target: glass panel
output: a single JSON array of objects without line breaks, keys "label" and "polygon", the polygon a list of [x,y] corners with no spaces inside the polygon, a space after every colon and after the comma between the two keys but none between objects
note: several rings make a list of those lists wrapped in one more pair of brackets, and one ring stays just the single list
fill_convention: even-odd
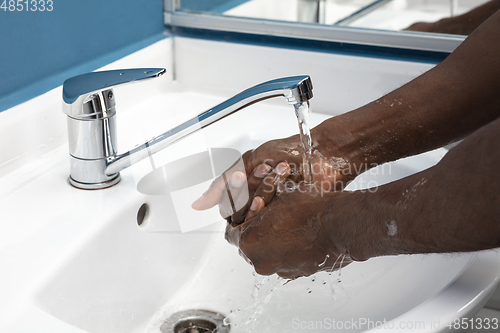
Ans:
[{"label": "glass panel", "polygon": [[[326,25],[335,25],[374,29],[389,30],[395,31],[404,30],[418,22],[428,22],[433,23],[447,17],[457,16],[468,12],[472,9],[489,1],[487,0],[179,0],[178,9],[189,12],[203,12],[227,16],[290,22],[303,22]],[[411,30],[429,32],[431,25],[416,24]]]}]

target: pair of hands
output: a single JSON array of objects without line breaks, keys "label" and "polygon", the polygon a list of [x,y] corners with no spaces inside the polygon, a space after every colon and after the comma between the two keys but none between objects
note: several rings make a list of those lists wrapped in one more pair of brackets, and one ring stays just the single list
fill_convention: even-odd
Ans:
[{"label": "pair of hands", "polygon": [[338,241],[336,227],[342,220],[331,221],[331,210],[341,210],[343,206],[338,206],[336,198],[348,196],[350,192],[334,191],[340,190],[356,176],[350,163],[341,157],[343,153],[329,145],[321,145],[321,135],[315,136],[313,132],[313,138],[319,138],[314,143],[312,164],[313,184],[305,184],[301,174],[302,159],[300,139],[297,135],[286,139],[269,141],[256,149],[245,153],[242,157],[245,170],[235,165],[215,180],[205,194],[192,205],[195,210],[206,210],[218,204],[221,215],[229,221],[226,230],[226,239],[232,244],[238,247],[241,255],[251,264],[259,274],[268,275],[275,273],[285,278],[293,278],[310,275],[322,270],[332,270],[351,261],[348,255],[340,260],[346,253],[345,243]]}]

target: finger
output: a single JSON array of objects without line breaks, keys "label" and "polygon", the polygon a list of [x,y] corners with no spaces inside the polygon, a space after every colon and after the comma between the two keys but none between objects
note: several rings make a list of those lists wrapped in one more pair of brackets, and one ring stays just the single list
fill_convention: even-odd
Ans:
[{"label": "finger", "polygon": [[280,162],[273,171],[266,176],[256,190],[254,194],[254,198],[251,205],[249,210],[246,216],[246,220],[250,219],[254,217],[259,214],[262,209],[271,201],[280,185],[284,184],[290,174],[291,170],[289,164],[285,162]]},{"label": "finger", "polygon": [[220,177],[217,177],[212,183],[207,190],[202,196],[192,203],[191,207],[196,210],[205,210],[213,207],[219,202],[225,186],[224,180]]},{"label": "finger", "polygon": [[267,175],[272,169],[269,165],[262,163],[255,168],[246,185],[241,187],[238,191],[233,190],[222,195],[219,204],[219,211],[222,217],[228,220],[229,223],[239,224],[244,221],[249,208],[251,204],[250,192],[252,194],[261,182],[263,177]]},{"label": "finger", "polygon": [[240,212],[244,209],[243,217],[250,206],[251,202],[250,194],[253,194],[259,185],[262,181],[262,179],[266,176],[272,171],[272,167],[264,163],[261,163],[254,169],[248,178],[248,180],[243,184],[247,186],[241,186],[237,189],[232,187],[230,187],[232,198],[235,205],[234,209],[236,212]]},{"label": "finger", "polygon": [[226,186],[225,191],[222,195],[219,204],[229,203],[231,208],[230,213],[231,214],[241,209],[245,205],[248,200],[248,187],[246,175],[242,171],[238,171],[233,174],[229,181],[223,173],[223,177],[226,181]]},{"label": "finger", "polygon": [[242,230],[248,225],[242,224],[238,225],[234,225],[230,223],[227,223],[226,226],[225,234],[225,238],[230,244],[234,245],[239,248],[240,239],[243,231]]},{"label": "finger", "polygon": [[258,215],[260,212],[265,206],[266,205],[264,200],[263,198],[259,196],[255,196],[253,200],[252,199],[252,204],[251,204],[248,212],[246,215],[246,220],[248,220]]},{"label": "finger", "polygon": [[290,165],[286,162],[280,162],[273,171],[268,174],[262,181],[256,190],[254,195],[262,198],[265,205],[269,204],[269,203],[274,196],[279,186],[285,183],[291,172]]},{"label": "finger", "polygon": [[272,167],[269,165],[265,163],[260,163],[253,171],[249,178],[255,178],[259,179],[259,181],[267,175],[272,171]]},{"label": "finger", "polygon": [[[264,177],[268,175],[272,171],[272,167],[264,163],[260,163],[254,170],[248,179],[247,186],[248,184],[248,188],[241,188],[239,193],[233,196],[235,207],[236,212],[233,213],[229,222],[236,224],[242,223],[245,219],[248,211],[252,203],[253,196],[251,196],[255,191],[258,187]],[[222,196],[221,201],[226,198],[225,206],[229,205],[226,197]]]},{"label": "finger", "polygon": [[224,173],[222,176],[225,182],[225,188],[222,193],[219,203],[219,209],[220,215],[224,218],[228,218],[236,212],[240,206],[246,204],[236,201],[240,196],[240,192],[247,193],[247,185],[243,186],[242,184],[246,184],[245,176],[240,173],[242,172],[237,172],[233,174],[233,175],[229,181]]},{"label": "finger", "polygon": [[229,223],[226,226],[225,234],[225,238],[227,242],[238,247],[239,244],[240,230],[238,230],[240,226],[236,226],[236,227]]},{"label": "finger", "polygon": [[[238,159],[228,170],[214,180],[206,192],[192,204],[192,208],[196,210],[205,210],[213,207],[219,203],[224,192],[227,188],[229,182],[229,188],[235,192],[234,189],[241,187],[246,183],[246,178],[244,161],[242,159]],[[248,156],[248,152],[242,156]]]}]

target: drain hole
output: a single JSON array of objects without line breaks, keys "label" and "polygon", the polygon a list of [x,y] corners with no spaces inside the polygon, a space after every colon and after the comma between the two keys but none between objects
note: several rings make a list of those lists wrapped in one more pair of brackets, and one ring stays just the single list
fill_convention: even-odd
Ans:
[{"label": "drain hole", "polygon": [[222,314],[206,310],[186,310],[175,313],[171,316],[161,325],[160,330],[163,333],[211,333],[209,332],[218,333],[228,333],[230,328],[229,325],[224,325],[223,321],[225,317]]},{"label": "drain hole", "polygon": [[174,333],[208,333],[213,332],[218,327],[213,323],[207,320],[201,319],[190,319],[192,320],[187,320],[179,322],[174,328]]},{"label": "drain hole", "polygon": [[145,203],[143,204],[142,204],[138,211],[137,216],[137,224],[140,226],[144,223],[149,211],[149,206]]}]

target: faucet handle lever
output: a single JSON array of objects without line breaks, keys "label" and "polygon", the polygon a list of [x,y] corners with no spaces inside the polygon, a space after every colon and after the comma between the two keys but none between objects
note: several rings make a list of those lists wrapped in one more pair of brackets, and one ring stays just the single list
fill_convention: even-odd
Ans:
[{"label": "faucet handle lever", "polygon": [[[76,76],[66,80],[63,85],[63,100],[65,104],[64,112],[70,116],[79,116],[84,118],[90,116],[94,116],[95,112],[90,113],[83,108],[83,105],[91,100],[93,96],[99,94],[103,91],[109,91],[116,86],[161,76],[167,71],[163,68],[142,68],[140,69],[130,69],[93,72]],[[100,99],[108,104],[110,99],[112,99],[112,94]],[[114,100],[111,107],[111,109],[114,105]],[[109,106],[105,106],[107,109]]]}]

